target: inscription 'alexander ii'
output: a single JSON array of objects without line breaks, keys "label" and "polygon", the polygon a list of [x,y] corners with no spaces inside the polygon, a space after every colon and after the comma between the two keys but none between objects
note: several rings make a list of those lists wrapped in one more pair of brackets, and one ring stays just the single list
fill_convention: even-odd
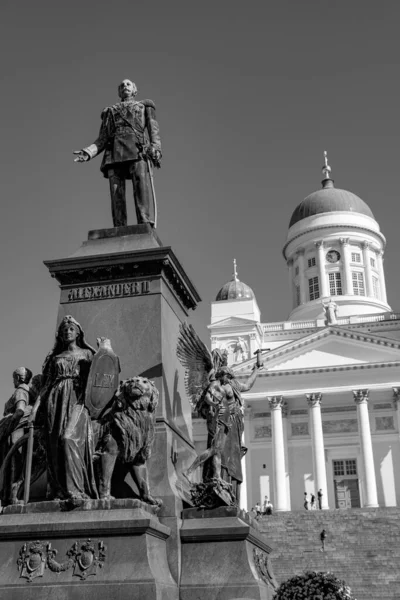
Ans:
[{"label": "inscription 'alexander ii'", "polygon": [[68,293],[68,302],[72,302],[95,299],[105,299],[117,297],[135,296],[149,293],[150,289],[150,281],[141,281],[139,282],[134,282],[110,284],[105,285],[71,288]]}]

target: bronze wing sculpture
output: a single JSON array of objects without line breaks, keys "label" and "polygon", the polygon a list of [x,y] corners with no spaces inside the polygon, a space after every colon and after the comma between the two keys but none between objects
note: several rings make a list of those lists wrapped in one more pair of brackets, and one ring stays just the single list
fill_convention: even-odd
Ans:
[{"label": "bronze wing sculpture", "polygon": [[217,377],[221,368],[226,366],[226,356],[217,349],[211,353],[199,338],[192,326],[185,323],[180,328],[177,351],[178,358],[185,369],[185,379],[186,391],[192,406],[203,418],[207,420],[208,438],[207,449],[201,453],[183,474],[189,481],[189,475],[200,466],[210,462],[209,468],[203,470],[202,483],[191,483],[191,493],[194,506],[206,506],[210,508],[222,505],[231,505],[235,503],[235,498],[230,483],[223,481],[221,477],[221,456],[230,427],[232,409],[223,387]]},{"label": "bronze wing sculpture", "polygon": [[185,369],[185,388],[191,405],[194,410],[199,410],[202,396],[205,389],[209,385],[210,375],[214,368],[213,357],[211,353],[199,337],[192,326],[184,322],[180,327],[177,349],[177,357]]}]

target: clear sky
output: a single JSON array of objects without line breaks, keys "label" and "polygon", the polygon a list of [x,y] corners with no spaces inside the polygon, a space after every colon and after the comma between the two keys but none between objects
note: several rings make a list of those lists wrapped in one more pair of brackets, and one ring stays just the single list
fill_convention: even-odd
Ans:
[{"label": "clear sky", "polygon": [[[0,230],[1,294],[0,406],[12,393],[11,371],[22,364],[37,372],[53,343],[60,290],[41,261],[71,255],[87,237],[87,230],[112,226],[107,181],[99,174],[100,158],[83,165],[73,163],[72,150],[90,144],[97,136],[102,108],[117,101],[117,83],[128,77],[138,84],[140,98],[151,98],[156,103],[163,144],[163,167],[155,176],[159,213],[158,234],[165,245],[171,245],[204,300],[191,319],[203,339],[207,339],[211,300],[232,274],[232,259],[237,258],[239,277],[254,289],[264,321],[285,320],[290,310],[287,269],[281,253],[292,211],[305,196],[320,187],[322,152],[327,148],[336,186],[353,191],[368,203],[388,240],[385,265],[389,304],[400,310],[398,173],[399,107],[399,40],[400,2],[387,0],[287,1],[152,1],[147,2],[87,0],[19,2],[3,0],[0,16],[0,115],[1,213]],[[130,202],[130,223],[134,223],[133,201]]]}]

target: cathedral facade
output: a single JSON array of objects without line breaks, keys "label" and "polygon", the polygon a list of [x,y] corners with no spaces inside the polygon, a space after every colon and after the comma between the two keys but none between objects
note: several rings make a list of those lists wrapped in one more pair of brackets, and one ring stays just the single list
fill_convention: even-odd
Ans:
[{"label": "cathedral facade", "polygon": [[[245,434],[244,443],[247,449],[242,490],[242,506],[248,509],[268,496],[277,512],[303,509],[304,495],[322,493],[322,509],[389,506],[400,506],[400,315],[393,312],[387,302],[383,258],[386,241],[372,212],[365,202],[351,192],[335,188],[326,157],[321,188],[307,197],[293,211],[283,252],[289,273],[292,309],[286,321],[263,323],[255,296],[251,288],[239,280],[235,264],[233,278],[222,287],[211,307],[211,347],[226,351],[229,365],[239,379],[248,377],[254,364],[254,352],[261,350],[264,367],[251,391],[244,395]],[[194,418],[194,439],[198,452],[206,445],[207,434],[204,421]]]}]

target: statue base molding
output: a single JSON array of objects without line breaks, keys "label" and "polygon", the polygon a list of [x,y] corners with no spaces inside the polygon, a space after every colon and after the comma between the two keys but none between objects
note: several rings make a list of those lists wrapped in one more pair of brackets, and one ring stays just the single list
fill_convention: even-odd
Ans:
[{"label": "statue base molding", "polygon": [[25,514],[1,514],[0,519],[0,597],[16,600],[29,600],[42,597],[63,598],[67,600],[109,600],[114,597],[120,600],[178,600],[178,587],[171,574],[167,558],[167,541],[170,536],[170,529],[160,523],[157,517],[140,507],[109,510],[76,510],[68,512],[32,512]]},{"label": "statue base molding", "polygon": [[5,506],[2,511],[3,515],[31,514],[36,513],[54,513],[76,511],[90,511],[126,509],[139,509],[150,515],[155,516],[159,513],[160,507],[146,503],[138,499],[128,498],[122,499],[97,499],[61,500],[50,500],[35,502],[31,502],[26,505],[22,503]]}]

